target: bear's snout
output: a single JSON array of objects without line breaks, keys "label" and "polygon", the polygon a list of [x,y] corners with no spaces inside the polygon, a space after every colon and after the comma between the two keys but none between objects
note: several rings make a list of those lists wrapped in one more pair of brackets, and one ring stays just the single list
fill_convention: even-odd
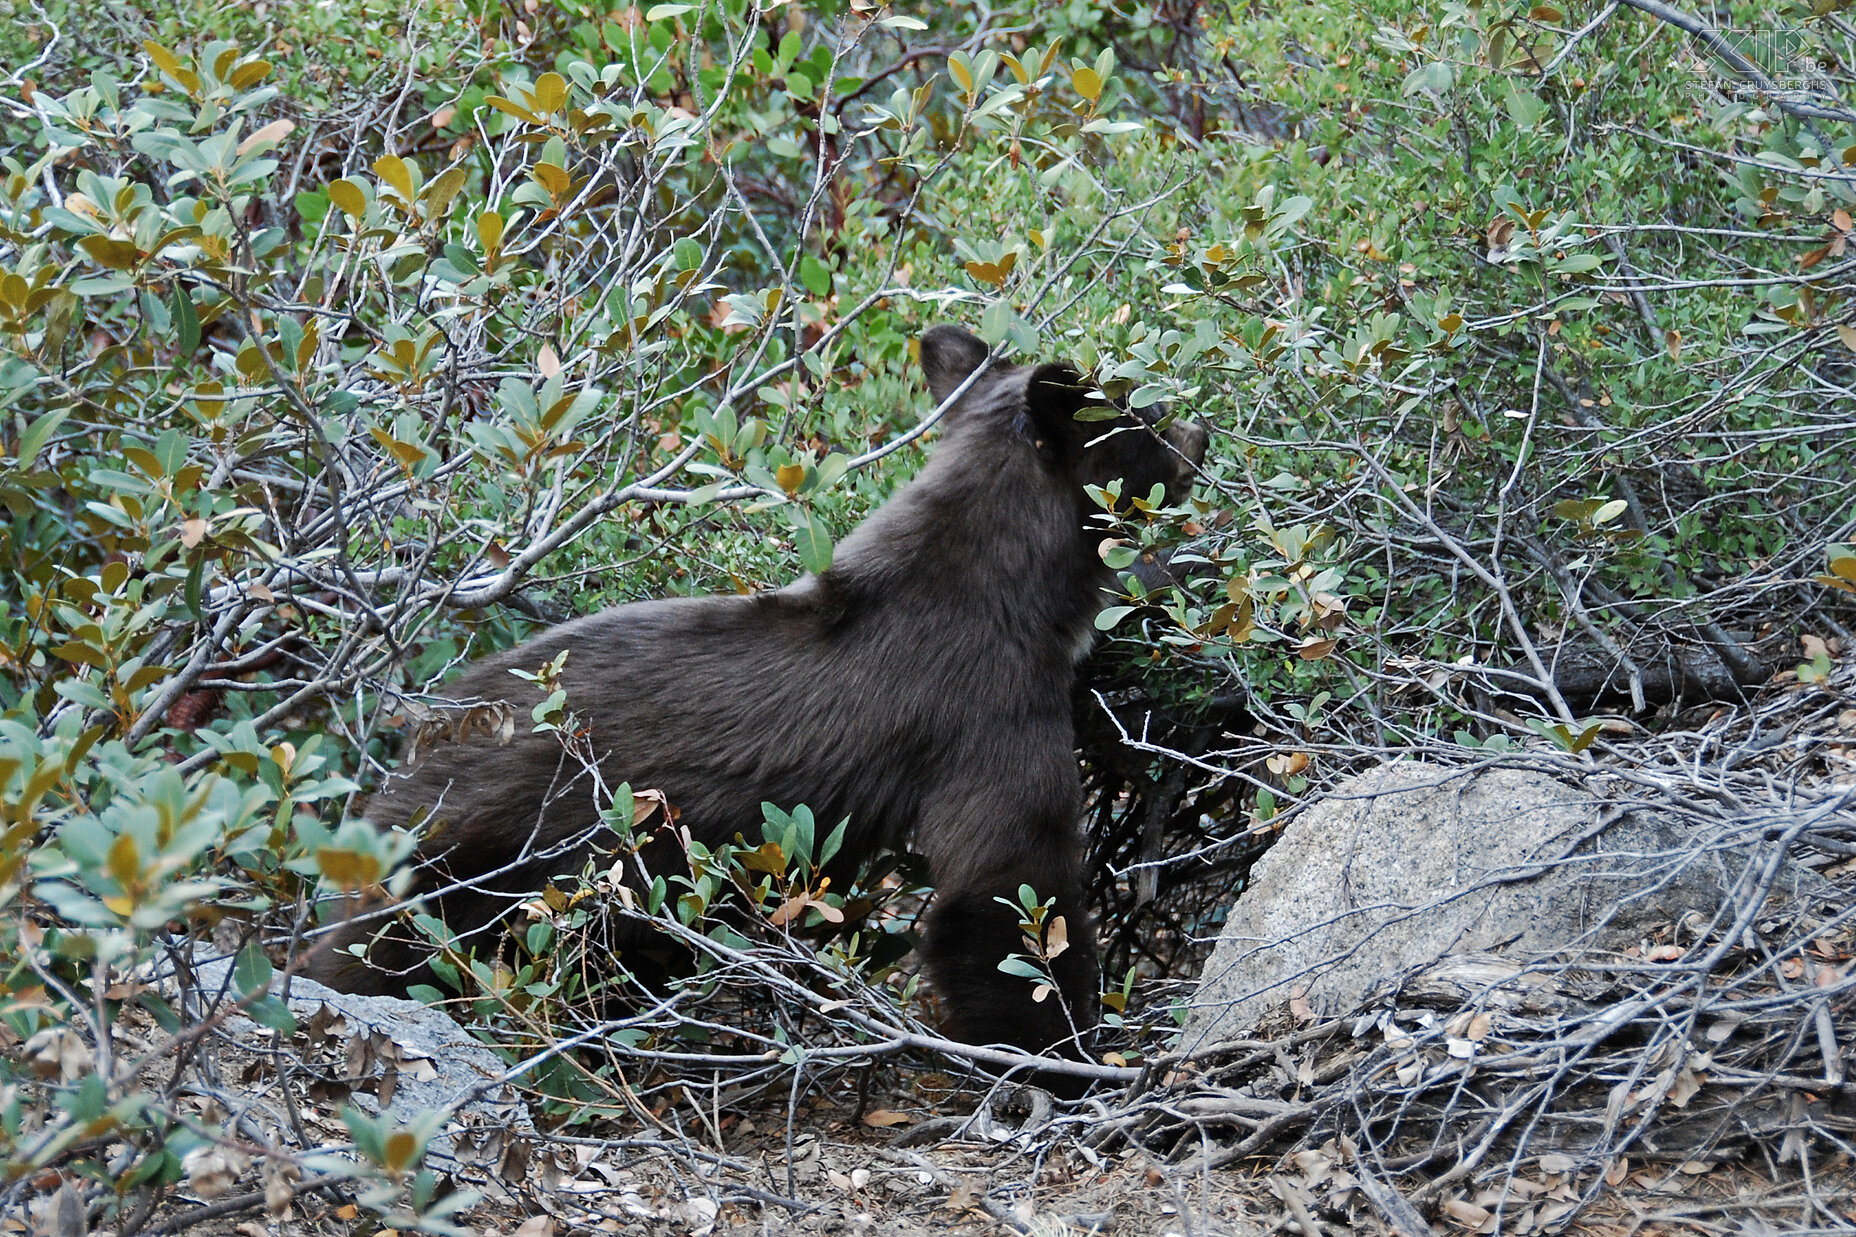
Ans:
[{"label": "bear's snout", "polygon": [[1204,427],[1196,422],[1179,420],[1164,431],[1163,438],[1177,454],[1174,480],[1168,487],[1170,500],[1176,501],[1190,488],[1196,468],[1203,462],[1210,437]]},{"label": "bear's snout", "polygon": [[1165,433],[1165,437],[1169,444],[1194,467],[1202,463],[1208,444],[1208,432],[1196,422],[1182,420],[1169,427]]}]

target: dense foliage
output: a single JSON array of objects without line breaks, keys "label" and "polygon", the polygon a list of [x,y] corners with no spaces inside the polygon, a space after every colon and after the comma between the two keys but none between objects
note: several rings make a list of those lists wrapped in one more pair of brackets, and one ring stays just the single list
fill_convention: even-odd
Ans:
[{"label": "dense foliage", "polygon": [[[1820,678],[1849,646],[1856,329],[1848,305],[1856,135],[1834,92],[1852,48],[1837,12],[1762,17],[1786,39],[1763,67],[1628,8],[1576,16],[1512,3],[949,7],[919,16],[866,3],[489,4],[81,5],[0,3],[0,504],[0,1141],[12,1181],[54,1165],[83,1177],[93,1210],[143,1216],[215,1139],[209,1123],[143,1071],[197,1040],[203,1009],[171,979],[196,946],[238,958],[219,997],[280,1028],[292,1015],[266,988],[317,927],[314,898],[380,883],[409,848],[354,809],[414,735],[483,722],[440,709],[447,672],[544,624],[630,597],[772,586],[829,564],[833,543],[912,469],[933,420],[910,364],[911,341],[933,321],[961,320],[1013,355],[1074,357],[1115,397],[1192,414],[1214,430],[1202,487],[1184,509],[1124,500],[1103,554],[1118,569],[1172,551],[1172,588],[1125,575],[1085,723],[1113,957],[1152,976],[1183,966],[1284,806],[1386,748],[1584,747],[1671,716],[1684,682],[1747,689],[1777,668]],[[636,908],[715,956],[704,999],[724,1003],[782,966],[910,1025],[909,872],[834,891],[812,879],[830,840],[808,817],[770,812],[767,830]],[[516,1060],[572,1030],[596,933],[584,903],[557,889],[536,908],[522,967],[455,966],[470,1012]],[[445,1221],[413,1148],[353,1115],[355,1143],[390,1183],[374,1201]],[[604,1062],[561,1054],[534,1082],[566,1113],[605,1114]],[[1126,1021],[1116,1064],[1150,1052],[1166,1009],[1135,1000],[1132,971],[1104,999]],[[803,1050],[795,1020],[763,1004],[733,1026],[781,1065]],[[505,724],[574,727],[540,668]],[[701,1041],[700,1023],[661,1017],[617,1048]],[[839,929],[823,955],[786,932]]]}]

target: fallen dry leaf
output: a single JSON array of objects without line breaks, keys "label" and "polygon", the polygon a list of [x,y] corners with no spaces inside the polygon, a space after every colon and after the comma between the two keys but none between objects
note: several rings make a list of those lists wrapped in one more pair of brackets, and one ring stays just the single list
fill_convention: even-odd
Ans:
[{"label": "fallen dry leaf", "polygon": [[883,1128],[906,1124],[912,1121],[910,1117],[904,1114],[885,1109],[877,1109],[866,1113],[863,1118],[863,1125],[875,1128]]},{"label": "fallen dry leaf", "polygon": [[1453,1199],[1445,1202],[1443,1208],[1446,1214],[1453,1220],[1469,1228],[1476,1229],[1492,1220],[1492,1213],[1487,1209],[1464,1199]]}]

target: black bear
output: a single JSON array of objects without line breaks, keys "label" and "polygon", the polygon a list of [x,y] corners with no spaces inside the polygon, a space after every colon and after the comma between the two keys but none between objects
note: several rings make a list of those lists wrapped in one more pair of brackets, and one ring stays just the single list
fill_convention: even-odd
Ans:
[{"label": "black bear", "polygon": [[[1177,500],[1205,452],[1206,432],[1184,421],[1159,432],[1148,418],[1091,403],[1084,378],[1069,365],[992,362],[945,415],[942,438],[921,473],[840,543],[829,570],[773,592],[627,603],[563,625],[478,664],[445,691],[456,700],[509,698],[512,667],[532,672],[563,652],[567,707],[587,725],[603,782],[662,791],[693,838],[711,845],[760,833],[763,803],[809,806],[826,827],[849,818],[839,864],[860,865],[879,849],[908,845],[928,858],[936,891],[923,925],[927,968],[956,1038],[1045,1051],[1095,1022],[1098,965],[1082,894],[1079,779],[1070,695],[1075,666],[1113,579],[1096,552],[1105,532],[1084,487],[1123,480],[1122,494],[1146,496],[1157,483]],[[589,781],[553,735],[520,732],[504,744],[485,738],[434,746],[371,801],[366,815],[380,826],[405,826],[424,815],[419,891],[447,890],[436,903],[453,932],[477,935],[554,874],[579,871],[587,848],[534,856],[597,825]],[[379,918],[339,926],[308,972],[338,989],[393,994],[431,978],[417,947],[389,932],[362,962],[347,948],[379,928]],[[1016,914],[996,902],[1028,884],[1066,919],[1071,946],[1053,964],[1063,1000],[1032,1001],[1033,984],[997,968],[1006,955],[1023,949]],[[941,325],[923,335],[920,357],[931,394],[942,403],[987,360],[987,346],[960,328]],[[681,858],[673,843],[653,842],[640,853],[662,870]]]}]

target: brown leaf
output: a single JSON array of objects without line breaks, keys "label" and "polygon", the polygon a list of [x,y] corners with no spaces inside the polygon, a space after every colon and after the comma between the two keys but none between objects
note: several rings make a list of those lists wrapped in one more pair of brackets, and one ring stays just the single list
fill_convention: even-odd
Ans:
[{"label": "brown leaf", "polygon": [[1479,1227],[1490,1219],[1492,1213],[1485,1208],[1463,1199],[1453,1199],[1444,1202],[1443,1209],[1452,1220],[1472,1229]]},{"label": "brown leaf", "polygon": [[1053,960],[1069,948],[1066,919],[1060,915],[1052,919],[1046,929],[1045,959]]},{"label": "brown leaf", "polygon": [[1299,774],[1309,766],[1310,758],[1306,752],[1279,753],[1266,758],[1266,766],[1270,772],[1279,776],[1293,776]]},{"label": "brown leaf", "polygon": [[874,1128],[886,1128],[910,1123],[913,1119],[905,1114],[886,1109],[876,1109],[865,1114],[862,1120],[864,1125]]},{"label": "brown leaf", "polygon": [[807,904],[807,898],[805,894],[801,893],[782,904],[769,919],[770,924],[776,927],[783,926],[799,915]]},{"label": "brown leaf", "polygon": [[976,279],[995,285],[1002,285],[1015,266],[1017,258],[1016,251],[1005,252],[997,263],[974,261],[970,261],[964,264],[964,269]]},{"label": "brown leaf", "polygon": [[672,805],[663,791],[655,788],[634,791],[634,826],[641,824],[657,813],[661,811],[668,820],[674,821],[681,813]]},{"label": "brown leaf", "polygon": [[1504,214],[1490,222],[1486,230],[1487,244],[1493,258],[1505,249],[1515,230],[1515,221]]},{"label": "brown leaf", "polygon": [[281,141],[295,129],[295,123],[289,120],[276,120],[256,130],[243,140],[237,148],[237,153],[241,155],[248,153],[254,148],[262,144],[274,144]]}]

